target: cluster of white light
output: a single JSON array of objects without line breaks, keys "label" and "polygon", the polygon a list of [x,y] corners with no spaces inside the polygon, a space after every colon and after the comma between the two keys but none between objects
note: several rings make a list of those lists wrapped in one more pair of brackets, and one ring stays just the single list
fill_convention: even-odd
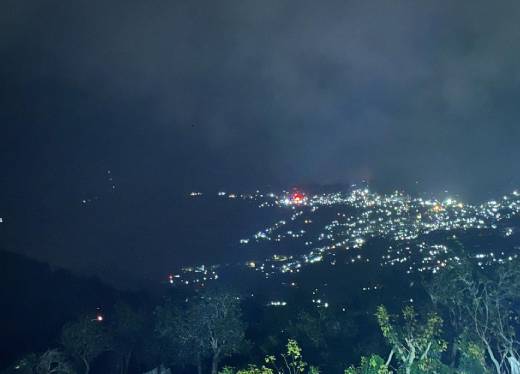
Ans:
[{"label": "cluster of white light", "polygon": [[[323,253],[339,249],[358,249],[363,247],[368,239],[377,237],[390,239],[399,242],[408,242],[426,234],[436,231],[464,230],[485,228],[496,229],[499,221],[520,214],[520,194],[516,191],[498,201],[493,200],[480,205],[465,204],[453,198],[448,198],[443,201],[432,199],[413,198],[397,191],[388,195],[372,193],[367,189],[357,189],[348,194],[338,193],[315,195],[306,197],[305,203],[297,206],[289,203],[286,191],[281,196],[270,194],[270,205],[292,210],[290,219],[279,221],[254,235],[252,239],[256,241],[264,240],[278,242],[287,239],[304,239],[303,246],[312,247],[315,241],[326,244],[318,248],[314,248],[306,255],[275,268],[284,273],[299,269],[302,263],[312,264],[324,260]],[[309,225],[317,221],[310,216],[321,207],[334,207],[341,207],[341,213],[336,213],[336,218],[324,226],[316,238],[307,237],[307,229],[279,231],[282,226],[302,220],[301,224]],[[408,262],[410,254],[404,252],[402,256],[392,256],[384,261],[385,265]],[[419,271],[432,270],[446,266],[449,261],[437,260],[437,266],[411,267],[408,271],[418,270]],[[505,229],[504,236],[513,235],[512,229]],[[423,262],[426,264],[433,259],[426,257]],[[354,257],[349,261],[353,263],[360,259]],[[272,266],[270,272],[274,273]]]},{"label": "cluster of white light", "polygon": [[363,286],[362,291],[366,291],[364,292],[371,291],[380,290],[382,287],[378,285],[374,285],[376,286],[364,287]]},{"label": "cluster of white light", "polygon": [[268,304],[268,306],[286,306],[287,304],[287,302],[285,301],[281,301],[275,300],[277,301],[270,301]]},{"label": "cluster of white light", "polygon": [[[336,266],[335,254],[337,250],[360,250],[373,238],[385,238],[396,244],[395,249],[391,244],[381,259],[380,266],[404,265],[406,273],[417,272],[436,272],[451,263],[460,263],[460,259],[452,254],[446,245],[441,244],[413,243],[419,236],[438,231],[481,229],[499,230],[501,221],[520,215],[520,193],[516,191],[498,200],[492,200],[479,205],[465,204],[453,198],[443,200],[414,198],[399,192],[386,195],[373,193],[366,189],[356,189],[348,193],[334,193],[300,197],[296,201],[292,199],[290,193],[285,191],[280,194],[255,192],[251,194],[242,194],[219,192],[218,196],[224,198],[237,198],[259,202],[258,207],[271,207],[288,210],[290,214],[287,218],[278,221],[250,237],[241,239],[240,243],[246,246],[261,241],[281,242],[288,239],[301,240],[302,247],[309,247],[308,253],[297,257],[278,255],[259,261],[248,261],[245,266],[262,273],[268,278],[277,273],[298,273],[304,265],[324,262]],[[204,285],[207,280],[219,279],[215,270],[202,267],[182,269],[182,278],[178,283]],[[518,255],[494,254],[490,252],[476,254],[475,259],[480,266],[514,260]],[[338,209],[333,219],[323,226],[313,230],[313,223],[323,221],[317,218],[318,211],[327,208]],[[346,263],[369,262],[368,258],[357,253],[347,258]],[[504,237],[512,236],[515,229],[507,227],[500,231]],[[192,192],[189,196],[202,196],[201,192]],[[364,292],[378,288],[364,287]],[[414,255],[419,255],[419,259],[412,259]]]},{"label": "cluster of white light", "polygon": [[214,265],[208,266],[203,264],[198,266],[190,267],[182,267],[180,274],[170,274],[168,277],[168,283],[175,285],[195,285],[201,287],[205,287],[208,281],[214,281],[219,279],[219,275],[216,270],[219,268],[219,265]]}]

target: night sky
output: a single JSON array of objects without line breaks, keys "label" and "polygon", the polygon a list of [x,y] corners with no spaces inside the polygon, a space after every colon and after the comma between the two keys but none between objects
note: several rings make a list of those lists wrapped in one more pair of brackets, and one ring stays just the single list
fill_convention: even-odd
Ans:
[{"label": "night sky", "polygon": [[245,230],[248,217],[219,206],[194,206],[185,197],[188,191],[277,189],[309,185],[346,185],[365,180],[381,191],[397,188],[412,192],[452,191],[465,199],[485,199],[520,186],[520,3],[516,1],[286,1],[280,0],[192,1],[123,0],[119,1],[5,0],[0,2],[0,215],[1,247],[83,273],[98,275],[118,285],[133,285],[160,277],[169,267],[197,261],[213,262],[234,238],[230,229]]}]

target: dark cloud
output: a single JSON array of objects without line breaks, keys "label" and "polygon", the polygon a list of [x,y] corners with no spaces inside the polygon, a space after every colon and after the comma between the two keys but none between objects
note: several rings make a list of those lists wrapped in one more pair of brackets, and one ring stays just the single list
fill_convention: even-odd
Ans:
[{"label": "dark cloud", "polygon": [[110,167],[118,171],[124,191],[134,199],[194,189],[225,187],[245,190],[268,184],[279,187],[303,183],[348,183],[367,178],[380,188],[402,188],[432,191],[453,190],[470,199],[497,194],[520,184],[518,169],[520,130],[518,123],[520,8],[519,2],[359,1],[159,1],[51,1],[7,0],[0,3],[0,65],[3,141],[4,198],[12,207],[27,199],[41,207],[42,213],[63,206],[63,199],[76,199],[97,184],[97,174]]}]

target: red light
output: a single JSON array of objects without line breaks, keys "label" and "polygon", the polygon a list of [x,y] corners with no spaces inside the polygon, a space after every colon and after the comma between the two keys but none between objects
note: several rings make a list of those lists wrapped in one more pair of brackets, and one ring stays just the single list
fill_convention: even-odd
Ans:
[{"label": "red light", "polygon": [[292,200],[296,203],[301,203],[304,199],[305,198],[304,194],[303,194],[299,192],[294,192],[292,196]]}]

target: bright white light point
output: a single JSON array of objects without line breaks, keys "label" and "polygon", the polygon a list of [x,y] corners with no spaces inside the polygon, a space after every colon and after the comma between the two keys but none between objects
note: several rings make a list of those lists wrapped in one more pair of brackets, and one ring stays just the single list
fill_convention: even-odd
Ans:
[{"label": "bright white light point", "polygon": [[96,318],[96,319],[98,322],[102,322],[104,318],[103,317],[102,315],[98,315]]}]

